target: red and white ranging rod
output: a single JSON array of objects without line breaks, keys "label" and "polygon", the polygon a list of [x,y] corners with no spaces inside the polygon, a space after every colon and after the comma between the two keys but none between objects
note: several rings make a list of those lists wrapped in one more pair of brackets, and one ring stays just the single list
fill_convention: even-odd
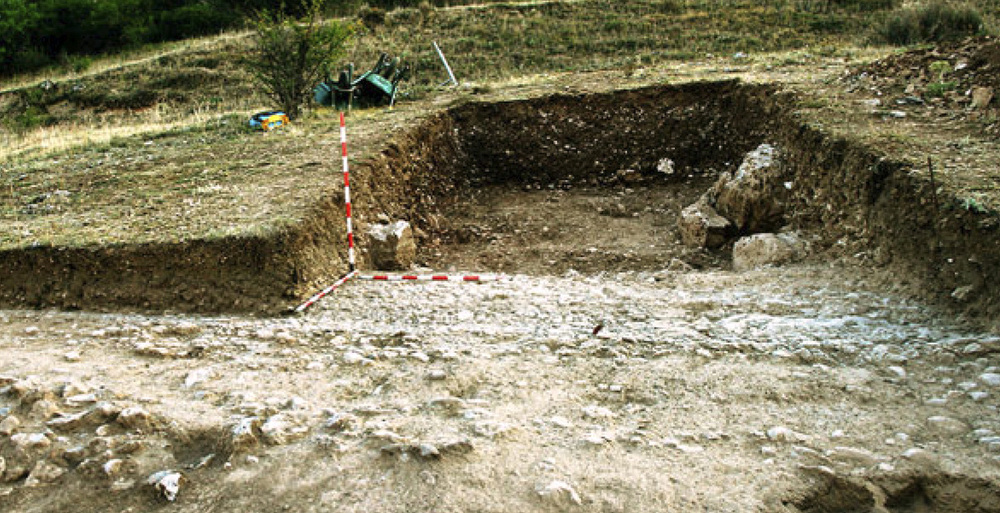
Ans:
[{"label": "red and white ranging rod", "polygon": [[350,194],[350,186],[349,173],[346,129],[344,113],[340,111],[340,134],[342,150],[343,172],[345,205],[348,248],[349,272],[353,273],[356,269],[355,254],[355,246],[353,233],[352,214]]},{"label": "red and white ranging rod", "polygon": [[295,308],[294,313],[300,313],[354,277],[358,274],[358,271],[351,271],[336,282],[325,289],[316,294],[304,303]]}]

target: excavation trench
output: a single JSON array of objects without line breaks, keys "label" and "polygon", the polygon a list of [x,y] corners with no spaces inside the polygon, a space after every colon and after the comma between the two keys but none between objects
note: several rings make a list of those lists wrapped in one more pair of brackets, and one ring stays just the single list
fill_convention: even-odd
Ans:
[{"label": "excavation trench", "polygon": [[[729,81],[653,87],[602,94],[562,95],[496,103],[470,103],[425,117],[416,127],[395,135],[378,155],[358,155],[352,171],[352,197],[358,226],[361,268],[369,267],[364,232],[371,223],[389,219],[408,219],[419,231],[420,263],[433,268],[551,274],[574,269],[587,272],[727,266],[729,244],[711,252],[681,246],[676,223],[681,210],[708,189],[721,173],[735,171],[747,153],[765,142],[780,150],[783,179],[781,228],[801,231],[813,237],[813,258],[851,257],[880,266],[892,266],[910,291],[985,319],[998,313],[1000,238],[995,218],[958,207],[958,202],[933,202],[929,184],[912,174],[910,164],[885,158],[876,151],[846,139],[829,136],[797,119],[794,99],[772,86]],[[11,306],[146,310],[279,312],[342,274],[347,269],[342,194],[332,187],[298,225],[276,236],[189,242],[171,246],[74,248],[42,247],[0,253],[0,303]]]}]

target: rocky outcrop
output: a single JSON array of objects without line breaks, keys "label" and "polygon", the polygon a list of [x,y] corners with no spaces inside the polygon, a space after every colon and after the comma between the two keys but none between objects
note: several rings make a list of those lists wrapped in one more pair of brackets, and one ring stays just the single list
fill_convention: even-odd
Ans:
[{"label": "rocky outcrop", "polygon": [[784,225],[784,192],[788,190],[785,184],[785,171],[780,162],[780,154],[774,146],[762,143],[758,148],[748,153],[735,174],[723,173],[707,195],[715,200],[711,203],[719,214],[729,220],[740,234],[747,234],[776,231]]}]

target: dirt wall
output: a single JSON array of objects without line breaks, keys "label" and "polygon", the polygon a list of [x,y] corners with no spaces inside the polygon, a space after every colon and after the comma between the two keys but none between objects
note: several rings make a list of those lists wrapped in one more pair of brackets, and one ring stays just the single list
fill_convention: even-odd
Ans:
[{"label": "dirt wall", "polygon": [[[166,245],[115,246],[84,248],[39,247],[0,253],[0,304],[11,306],[54,307],[69,309],[106,309],[215,312],[220,311],[267,311],[275,307],[282,292],[287,290],[292,277],[292,267],[283,248],[287,245],[283,239],[230,238],[214,241],[195,241]],[[260,290],[275,290],[275,295],[261,295]]]},{"label": "dirt wall", "polygon": [[[820,235],[820,259],[850,252],[867,256],[873,265],[898,267],[900,280],[922,295],[979,317],[998,316],[1000,289],[1000,237],[996,215],[965,210],[953,199],[933,200],[928,183],[911,173],[909,163],[891,161],[858,143],[824,134],[795,118],[792,100],[773,87],[725,81],[654,87],[604,94],[553,95],[529,100],[494,103],[469,103],[424,117],[415,127],[395,135],[382,151],[353,164],[351,185],[361,268],[366,265],[364,232],[369,223],[390,219],[406,219],[430,236],[448,228],[441,211],[471,188],[489,184],[536,187],[566,184],[611,185],[636,175],[664,183],[736,168],[745,153],[765,141],[781,146],[792,185],[787,218],[793,227]],[[231,311],[277,313],[347,272],[342,192],[338,186],[320,193],[312,211],[298,225],[269,237],[234,238],[154,246],[78,248],[41,247],[0,253],[0,305],[11,306],[213,312]],[[664,159],[673,162],[673,172],[664,172]]]},{"label": "dirt wall", "polygon": [[787,150],[786,156],[793,185],[788,209],[793,227],[812,231],[822,236],[823,257],[849,256],[864,264],[892,269],[896,280],[887,286],[899,286],[913,294],[990,324],[1000,315],[1000,221],[995,213],[973,211],[963,207],[955,197],[936,197],[926,176],[912,172],[917,164],[892,160],[874,149],[843,138],[832,137],[788,115],[776,136],[777,143]]}]

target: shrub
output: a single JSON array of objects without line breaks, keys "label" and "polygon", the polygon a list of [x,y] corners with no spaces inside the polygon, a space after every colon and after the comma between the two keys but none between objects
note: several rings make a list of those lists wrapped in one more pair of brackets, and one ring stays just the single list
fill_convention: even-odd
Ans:
[{"label": "shrub", "polygon": [[890,44],[903,46],[926,42],[940,42],[960,39],[979,33],[983,27],[982,15],[974,8],[969,6],[958,6],[940,1],[936,1],[919,7],[904,9],[895,13],[888,18],[882,30],[882,37]]},{"label": "shrub", "polygon": [[291,120],[297,118],[300,112],[300,106],[310,98],[312,89],[319,81],[323,74],[342,53],[344,46],[352,32],[351,27],[335,21],[324,23],[321,18],[323,0],[303,0],[303,6],[307,6],[308,14],[300,19],[294,19],[282,13],[260,13],[253,24],[256,47],[252,56],[247,62],[249,70],[266,95],[273,99]]},{"label": "shrub", "polygon": [[954,81],[948,81],[946,82],[936,82],[928,84],[925,91],[925,95],[932,98],[937,97],[942,97],[947,93],[956,89],[958,83]]}]

